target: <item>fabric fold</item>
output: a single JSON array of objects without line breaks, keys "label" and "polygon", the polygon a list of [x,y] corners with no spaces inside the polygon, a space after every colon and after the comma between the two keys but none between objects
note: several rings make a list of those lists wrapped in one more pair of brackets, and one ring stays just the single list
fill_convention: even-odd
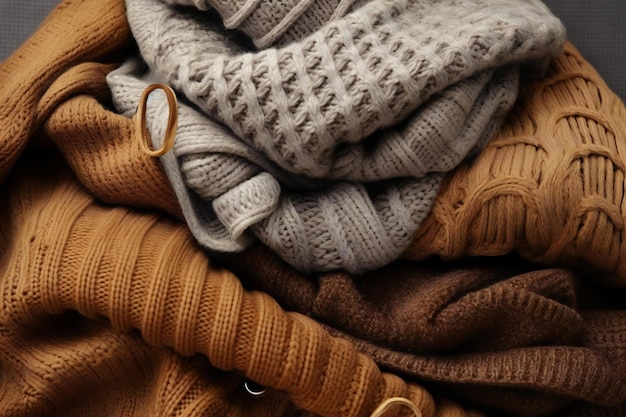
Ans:
[{"label": "fabric fold", "polygon": [[[280,416],[313,415],[310,411],[298,409],[284,391],[271,387],[265,396],[253,400],[241,389],[245,373],[286,388],[300,404],[307,404],[322,415],[366,415],[382,399],[397,394],[411,398],[427,416],[480,416],[444,399],[434,401],[425,390],[379,371],[371,360],[360,354],[347,342],[332,338],[311,320],[299,318],[279,324],[286,315],[267,295],[245,293],[232,273],[213,269],[184,226],[165,215],[145,210],[148,206],[180,216],[176,198],[157,161],[144,155],[137,144],[133,120],[112,112],[104,76],[125,53],[130,40],[122,1],[62,1],[39,32],[0,67],[1,74],[11,74],[0,87],[4,107],[0,121],[3,147],[2,172],[0,238],[0,327],[1,409],[10,415],[25,416],[141,415],[154,414],[171,416],[230,415]],[[255,318],[279,325],[266,335],[245,333],[259,344],[244,345],[262,358],[281,331],[289,329],[338,342],[313,345],[299,344],[287,363],[292,365],[279,375],[266,366],[270,363],[226,347],[232,347],[234,329],[224,322],[215,333],[205,332],[188,306],[199,304],[203,286],[222,285],[225,291],[212,293],[226,321],[238,318],[226,312],[236,294],[246,307],[240,317],[251,319],[250,312],[265,313]],[[322,390],[307,398],[308,389],[322,388],[304,383],[314,374],[300,373],[300,385],[288,377],[309,351],[320,360],[330,353],[340,353],[327,359],[327,365],[347,358],[346,368],[335,368],[333,376],[346,383],[347,395]],[[189,356],[199,347],[192,340],[198,332],[204,335],[199,343],[214,353]],[[212,363],[230,364],[241,372],[217,370]],[[55,155],[54,146],[63,153],[67,167]],[[205,280],[207,271],[223,278]],[[180,301],[179,308],[169,301],[169,296]]]},{"label": "fabric fold", "polygon": [[[0,182],[5,177],[25,147],[29,137],[33,134],[47,115],[37,110],[51,110],[53,106],[37,107],[46,103],[40,100],[52,81],[67,70],[85,61],[116,62],[111,56],[128,46],[131,42],[130,31],[124,19],[125,12],[124,3],[112,0],[106,0],[96,4],[88,3],[76,3],[53,12],[42,24],[35,34],[17,51],[0,64],[0,122],[5,127],[0,132]],[[98,84],[100,91],[106,90],[102,84]],[[49,98],[53,100],[61,97]]]},{"label": "fabric fold", "polygon": [[[190,11],[169,8],[162,0],[127,0],[128,20],[143,58],[159,78],[182,93],[206,114],[227,126],[240,140],[260,151],[276,164],[290,172],[316,178],[337,178],[335,163],[345,154],[363,147],[361,142],[377,131],[398,124],[435,94],[461,82],[461,92],[468,94],[492,75],[488,72],[510,65],[538,61],[545,63],[560,51],[565,40],[565,31],[560,23],[540,1],[445,2],[384,0],[366,2],[341,19],[331,22],[300,42],[263,51],[248,50],[222,29],[220,24]],[[467,112],[435,105],[447,123],[452,124],[467,117]],[[380,160],[377,176],[368,180],[402,176],[393,172],[393,164],[384,165]],[[410,151],[419,156],[420,141],[415,140]],[[517,92],[508,84],[508,99],[513,101]],[[406,151],[390,145],[389,156]],[[492,115],[488,112],[481,117],[488,119]]]},{"label": "fabric fold", "polygon": [[[144,341],[156,347],[168,347],[185,356],[203,354],[215,368],[235,372],[272,389],[285,392],[296,406],[319,415],[334,416],[369,416],[380,402],[389,397],[402,396],[411,399],[427,417],[436,415],[436,404],[430,394],[418,385],[406,383],[395,375],[380,372],[372,360],[361,354],[347,341],[332,337],[312,320],[296,313],[286,313],[266,294],[245,291],[233,273],[212,267],[202,250],[195,243],[184,225],[152,213],[143,213],[119,206],[104,206],[83,190],[57,159],[39,154],[27,158],[3,189],[4,213],[2,227],[4,242],[0,296],[3,300],[2,323],[17,332],[22,327],[36,324],[39,318],[74,311],[85,317],[96,320],[107,319],[117,331],[137,330]],[[465,412],[457,407],[452,412]]]},{"label": "fabric fold", "polygon": [[238,275],[246,288],[268,292],[285,308],[306,314],[325,325],[331,334],[348,339],[385,369],[423,381],[456,399],[497,415],[537,417],[555,415],[578,406],[596,417],[626,404],[626,337],[626,313],[622,303],[612,304],[603,292],[584,284],[584,278],[564,269],[546,269],[514,257],[467,259],[453,263],[432,260],[416,262],[397,261],[379,270],[357,277],[344,273],[330,273],[305,276],[281,260],[267,248],[256,244],[241,255],[231,255],[220,258],[222,264]]},{"label": "fabric fold", "polygon": [[397,261],[383,268],[358,276],[340,272],[310,275],[304,275],[284,263],[269,248],[256,244],[246,251],[244,256],[233,254],[218,258],[219,262],[237,275],[246,287],[270,293],[284,308],[301,312],[321,322],[381,346],[404,352],[436,354],[490,352],[530,346],[560,344],[567,345],[578,344],[582,338],[583,320],[577,308],[580,301],[579,281],[572,272],[562,269],[545,269],[515,258],[482,258],[466,260],[450,264],[435,260],[415,262]]},{"label": "fabric fold", "polygon": [[[540,1],[454,2],[380,0],[330,5],[323,2],[280,3],[270,19],[258,19],[274,2],[212,2],[188,0],[127,0],[127,15],[141,56],[150,69],[145,71],[137,62],[129,63],[108,78],[117,110],[127,115],[136,104],[136,94],[127,95],[149,79],[170,85],[181,95],[181,115],[185,120],[177,136],[175,156],[162,159],[194,236],[207,250],[218,252],[240,251],[257,238],[291,264],[307,272],[345,269],[356,274],[375,269],[398,258],[430,209],[442,175],[489,142],[516,99],[520,72],[536,74],[564,45],[564,27]],[[305,10],[335,10],[324,24],[314,25],[310,34],[261,51],[249,46],[239,33],[225,31],[223,25],[283,28],[286,16]],[[254,191],[249,188],[251,177],[267,170],[280,186],[280,198],[275,206],[234,213],[232,207],[247,206]],[[154,142],[160,137],[163,106],[157,103],[148,125]],[[231,189],[241,199],[219,204],[222,194]],[[253,182],[263,189],[278,190],[277,184],[270,179]],[[257,35],[240,28],[257,41]]]},{"label": "fabric fold", "polygon": [[[306,188],[315,187],[315,181],[294,179],[292,175],[276,167],[261,154],[244,146],[224,128],[184,103],[179,103],[179,124],[174,151],[161,157],[167,175],[174,187],[189,226],[197,240],[208,249],[219,252],[240,251],[247,247],[255,237],[266,243],[291,263],[303,270],[332,269],[345,268],[356,271],[372,269],[395,260],[410,241],[413,231],[426,215],[436,194],[442,176],[433,174],[419,180],[405,179],[383,186],[381,190],[359,183],[341,182],[322,190],[298,191],[302,182]],[[140,63],[131,61],[109,74],[108,79],[117,109],[128,118],[134,114],[140,94],[151,82],[159,81],[152,73],[142,74]],[[163,118],[169,111],[165,95],[154,94],[148,112],[148,123],[155,146],[160,146],[165,127]],[[236,208],[250,206],[249,198],[253,195],[264,195],[273,202],[255,216],[245,210],[237,213]],[[186,186],[186,179],[197,186],[195,191]],[[245,225],[234,233],[231,224]]]},{"label": "fabric fold", "polygon": [[169,4],[183,6],[192,6],[202,11],[216,10],[220,15],[226,28],[231,29],[237,29],[249,36],[257,47],[262,48],[269,47],[276,44],[282,45],[299,40],[303,37],[315,31],[330,21],[343,16],[356,0],[317,0],[279,1],[255,0],[233,1],[189,0],[164,0]]},{"label": "fabric fold", "polygon": [[626,149],[623,140],[626,136],[626,106],[607,86],[595,70],[572,45],[568,44],[564,54],[553,61],[545,80],[528,84],[522,97],[496,139],[473,162],[463,164],[447,177],[444,188],[436,200],[432,212],[416,234],[404,256],[414,259],[422,259],[434,255],[450,259],[468,256],[497,255],[516,252],[527,258],[547,265],[571,267],[595,273],[598,281],[607,286],[623,287],[626,281],[624,210],[624,174],[626,170]]}]

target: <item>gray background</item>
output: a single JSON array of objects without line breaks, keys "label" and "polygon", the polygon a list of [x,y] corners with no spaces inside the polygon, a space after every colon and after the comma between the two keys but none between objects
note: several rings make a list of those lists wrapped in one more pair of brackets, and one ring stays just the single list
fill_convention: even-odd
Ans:
[{"label": "gray background", "polygon": [[[560,17],[568,29],[568,36],[573,43],[596,68],[615,92],[626,102],[626,0],[543,0],[556,15]],[[30,35],[58,2],[58,0],[0,0],[0,60],[4,59]]]}]

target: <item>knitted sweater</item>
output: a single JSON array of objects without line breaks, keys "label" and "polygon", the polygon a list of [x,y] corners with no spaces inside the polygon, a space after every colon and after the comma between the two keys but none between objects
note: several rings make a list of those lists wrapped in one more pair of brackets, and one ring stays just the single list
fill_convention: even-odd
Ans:
[{"label": "knitted sweater", "polygon": [[[248,51],[214,21],[198,12],[171,8],[159,0],[128,0],[128,17],[142,55],[153,71],[144,77],[172,84],[203,111],[181,107],[182,122],[174,158],[163,160],[195,237],[208,249],[220,251],[241,250],[255,235],[293,265],[305,271],[341,269],[358,272],[374,269],[397,258],[428,211],[437,189],[440,176],[488,142],[516,97],[517,67],[499,68],[508,64],[541,62],[558,51],[563,41],[562,25],[539,3],[500,1],[486,13],[484,4],[376,1],[354,7],[349,14],[284,47],[262,51]],[[132,79],[141,76],[141,70],[131,63],[110,81],[118,109],[129,115],[136,106],[137,94],[146,84]],[[162,107],[154,114],[150,128],[154,139],[162,136],[158,126],[166,110]]]},{"label": "knitted sweater", "polygon": [[288,0],[242,1],[198,0],[163,0],[169,4],[176,5],[193,6],[202,11],[214,9],[220,14],[226,28],[236,28],[248,35],[257,47],[261,48],[270,46],[275,43],[283,45],[314,32],[330,21],[342,17],[356,0],[308,0],[300,1]]},{"label": "knitted sweater", "polygon": [[572,409],[586,410],[586,416],[620,415],[626,407],[626,312],[623,307],[624,290],[613,295],[583,284],[583,280],[569,271],[557,269],[538,269],[513,257],[468,259],[453,264],[434,260],[417,262],[397,261],[385,267],[358,277],[339,272],[305,276],[289,266],[261,245],[254,245],[241,256],[233,255],[222,258],[222,264],[237,274],[247,288],[261,290],[274,296],[285,308],[306,314],[327,325],[332,334],[348,338],[380,364],[397,372],[428,381],[451,397],[488,410],[497,410],[497,415],[544,416]]},{"label": "knitted sweater", "polygon": [[[412,399],[426,415],[434,416],[435,402],[422,387],[406,383],[394,375],[381,373],[370,358],[357,352],[350,343],[331,336],[312,320],[301,315],[284,312],[271,297],[261,293],[247,293],[232,273],[214,268],[193,240],[185,226],[152,213],[143,213],[119,206],[108,206],[97,203],[64,169],[62,164],[48,153],[28,158],[4,189],[3,199],[6,203],[1,228],[4,239],[2,262],[4,269],[0,279],[0,294],[4,308],[0,322],[11,330],[7,336],[29,323],[41,324],[44,317],[70,310],[91,319],[106,318],[114,329],[122,331],[138,330],[145,342],[157,347],[169,347],[184,355],[203,354],[213,366],[225,371],[234,371],[273,390],[286,392],[295,406],[325,416],[369,416],[380,402],[388,397],[401,396]],[[13,373],[24,375],[13,359],[15,349],[1,352],[3,367],[9,365]],[[242,405],[235,408],[252,411],[253,407]],[[286,403],[278,409],[294,411]]]},{"label": "knitted sweater", "polygon": [[[275,166],[260,153],[244,145],[231,134],[193,108],[181,103],[179,107],[179,125],[174,152],[161,157],[163,164],[180,202],[188,224],[198,241],[208,249],[225,252],[242,250],[252,242],[251,237],[255,236],[270,246],[290,263],[305,271],[345,268],[354,271],[370,270],[396,259],[410,241],[413,232],[427,214],[440,182],[440,175],[430,175],[422,179],[396,181],[374,191],[360,183],[340,182],[324,190],[294,191],[298,185],[311,181],[296,178]],[[140,80],[137,63],[130,62],[111,73],[108,79],[117,109],[128,117],[134,114],[141,93],[151,80],[150,75]],[[148,122],[157,144],[163,136],[168,109],[164,95],[154,95],[148,114]],[[187,184],[197,185],[197,194]]]},{"label": "knitted sweater", "polygon": [[[148,204],[177,213],[176,200],[157,162],[136,148],[134,125],[129,119],[111,112],[104,76],[111,66],[102,62],[121,58],[129,39],[122,2],[115,0],[63,1],[34,37],[0,66],[0,95],[2,147],[0,186],[0,382],[0,414],[11,416],[108,416],[112,415],[221,416],[369,415],[383,399],[398,395],[411,399],[426,416],[479,416],[449,401],[432,398],[422,387],[381,371],[347,341],[332,337],[316,323],[295,313],[285,313],[268,295],[245,291],[232,273],[214,267],[181,223],[151,210],[138,210],[130,206]],[[245,377],[269,386],[265,397],[248,397],[242,386]],[[73,172],[55,154],[52,145],[61,150]],[[19,152],[28,143],[33,150],[19,158]]]},{"label": "knitted sweater", "polygon": [[[241,392],[242,374],[213,369],[205,359],[229,354],[244,362],[253,357],[250,375],[261,370],[255,365],[266,362],[265,349],[254,350],[248,359],[245,349],[233,352],[203,327],[219,321],[200,320],[207,311],[219,311],[233,299],[235,289],[249,307],[252,300],[274,329],[297,315],[284,313],[265,295],[243,291],[231,273],[212,267],[181,224],[148,211],[128,208],[133,205],[152,206],[177,213],[175,197],[156,161],[145,156],[136,146],[133,121],[110,111],[103,77],[110,66],[99,63],[118,58],[128,41],[122,2],[114,0],[64,1],[34,37],[0,67],[0,123],[0,202],[0,299],[0,368],[2,372],[2,411],[11,416],[86,415],[258,415],[263,416],[302,415],[283,392],[271,388],[266,396],[252,400]],[[365,364],[363,378],[351,385],[340,377],[353,378],[354,367],[346,366],[330,376],[341,380],[314,394],[319,402],[308,396],[298,403],[314,403],[315,410],[351,416],[349,409],[366,411],[383,396],[399,393],[408,385]],[[295,357],[314,351],[322,354],[337,342],[339,351],[327,360],[350,365],[371,363],[338,339],[319,345],[302,343],[303,334],[293,340],[301,349]],[[474,416],[451,402],[433,400],[415,385],[409,385],[409,397],[421,405],[424,416]],[[19,171],[10,171],[27,143],[59,147],[86,192],[58,161],[50,161],[51,150],[45,148],[42,159],[22,159]],[[608,346],[625,333],[614,323],[612,333],[584,336]],[[208,288],[223,295],[221,308],[210,303],[202,294]],[[327,400],[329,394],[340,403],[343,391],[348,385],[352,388],[342,411]],[[376,385],[367,385],[379,377],[386,381],[384,395],[377,394]],[[623,409],[602,410],[597,415],[623,416]],[[158,345],[174,344],[175,349],[150,347],[146,340]],[[314,325],[310,329],[327,341],[328,335]],[[201,354],[183,357],[197,343]],[[285,391],[293,395],[307,388],[293,386]],[[366,386],[372,387],[364,397],[355,396]],[[143,235],[135,233],[136,229],[153,225]],[[588,415],[579,407],[568,415]],[[276,341],[277,329],[265,335]],[[123,250],[126,244],[138,252]],[[208,338],[218,343],[207,347]],[[219,325],[223,335],[232,335]],[[277,376],[268,372],[266,381]],[[197,311],[189,305],[201,305]],[[139,331],[129,332],[136,325]]]},{"label": "knitted sweater", "polygon": [[550,265],[558,265],[591,271],[605,285],[626,286],[626,206],[625,202],[626,144],[626,106],[607,86],[595,70],[572,45],[568,45],[564,55],[553,61],[546,80],[530,84],[499,135],[475,161],[463,165],[449,176],[429,218],[419,230],[405,256],[416,259],[437,255],[447,258],[458,258],[470,255],[497,255],[515,251],[529,259]]}]

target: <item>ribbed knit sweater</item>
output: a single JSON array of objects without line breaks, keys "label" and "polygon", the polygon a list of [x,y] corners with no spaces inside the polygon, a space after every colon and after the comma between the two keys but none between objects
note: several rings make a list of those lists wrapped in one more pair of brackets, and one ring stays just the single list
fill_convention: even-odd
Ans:
[{"label": "ribbed knit sweater", "polygon": [[[224,31],[219,21],[198,10],[173,8],[159,0],[128,0],[128,18],[142,55],[153,72],[142,77],[171,84],[202,111],[188,110],[181,103],[181,124],[175,156],[163,160],[194,235],[208,249],[219,251],[242,250],[255,235],[293,265],[305,271],[344,269],[359,272],[374,269],[397,258],[429,209],[441,175],[489,141],[517,96],[517,63],[540,65],[559,51],[565,37],[561,24],[540,2],[486,2],[374,1],[355,4],[347,14],[323,25],[318,30],[283,47],[259,51],[247,49],[237,37]],[[128,115],[136,108],[137,92],[146,85],[136,80],[144,71],[131,63],[109,80],[118,110]],[[162,137],[160,124],[168,110],[156,103],[157,108],[149,127],[154,138]]]},{"label": "ribbed knit sweater", "polygon": [[550,265],[560,265],[590,271],[605,285],[626,286],[626,207],[625,200],[626,146],[626,106],[607,86],[595,70],[572,45],[568,45],[564,55],[553,61],[546,80],[529,84],[525,93],[497,138],[474,161],[463,165],[449,176],[428,220],[421,227],[406,254],[408,258],[421,259],[433,255],[449,258],[458,258],[470,255],[494,255],[517,252],[529,259]]},{"label": "ribbed knit sweater", "polygon": [[[145,342],[157,347],[168,347],[185,356],[201,354],[214,366],[225,371],[232,371],[275,390],[285,392],[295,405],[313,413],[326,416],[369,416],[377,405],[388,397],[404,396],[416,403],[425,416],[434,416],[436,405],[432,397],[422,388],[380,371],[369,357],[359,353],[348,341],[332,337],[311,319],[295,313],[285,313],[270,296],[257,292],[247,293],[232,273],[214,268],[183,225],[151,213],[143,213],[119,206],[109,206],[97,203],[48,152],[26,160],[3,189],[2,238],[2,273],[0,277],[0,298],[4,307],[0,319],[4,345],[25,325],[40,325],[43,318],[70,311],[95,320],[106,319],[114,329],[121,331],[138,330]],[[10,348],[0,353],[4,369],[8,365],[17,378],[35,366],[55,367],[49,360],[23,357],[28,367],[20,369],[19,351]],[[254,409],[245,404],[232,404],[237,412]],[[59,344],[64,342],[63,334],[55,333]],[[48,388],[44,386],[33,386],[34,393]],[[279,409],[294,409],[282,403]]]}]

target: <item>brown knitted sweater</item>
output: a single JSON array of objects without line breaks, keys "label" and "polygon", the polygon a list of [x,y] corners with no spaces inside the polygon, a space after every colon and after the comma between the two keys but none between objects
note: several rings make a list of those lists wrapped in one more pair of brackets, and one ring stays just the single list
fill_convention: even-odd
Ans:
[{"label": "brown knitted sweater", "polygon": [[337,273],[306,277],[288,265],[265,247],[257,245],[240,257],[222,257],[223,263],[240,277],[248,288],[265,290],[287,308],[304,313],[328,325],[331,333],[348,339],[386,368],[402,374],[433,382],[451,396],[484,409],[498,411],[495,415],[544,416],[574,407],[589,410],[589,416],[603,415],[616,406],[626,407],[626,311],[623,304],[624,291],[611,294],[587,285],[570,271],[558,269],[541,269],[515,258],[469,259],[451,264],[433,260],[419,262],[396,262],[380,270],[358,277]]},{"label": "brown knitted sweater", "polygon": [[[160,415],[183,416],[206,415],[302,415],[308,410],[323,415],[368,415],[385,396],[405,395],[420,406],[424,416],[477,416],[446,400],[435,400],[419,386],[378,370],[371,360],[356,351],[353,343],[332,337],[311,319],[281,310],[270,296],[244,290],[232,273],[214,268],[192,241],[181,223],[153,212],[141,211],[130,206],[158,208],[177,215],[179,210],[157,162],[144,156],[135,145],[133,122],[110,112],[104,77],[130,40],[121,0],[66,0],[18,52],[0,65],[0,265],[0,393],[0,414],[9,416]],[[604,332],[585,327],[583,342],[593,341],[619,364],[623,320],[613,321],[602,317]],[[264,397],[252,399],[240,387],[245,376],[271,387]],[[601,408],[589,414],[589,408],[574,405],[567,415],[619,415],[623,409]],[[10,171],[29,142],[45,148],[22,158],[17,170]],[[52,156],[51,144],[61,151],[78,181]],[[589,397],[596,398],[603,387],[594,387],[594,380],[588,380]],[[617,395],[624,384],[614,383]],[[471,386],[465,396],[473,400]]]},{"label": "brown knitted sweater", "polygon": [[527,84],[525,92],[496,139],[471,163],[464,164],[447,178],[430,215],[417,232],[406,256],[415,260],[435,255],[450,259],[471,255],[498,255],[515,251],[527,258],[550,265],[559,265],[603,272],[599,278],[605,285],[626,286],[626,200],[625,185],[626,161],[626,107],[570,43],[563,54],[552,62],[545,80]]}]

